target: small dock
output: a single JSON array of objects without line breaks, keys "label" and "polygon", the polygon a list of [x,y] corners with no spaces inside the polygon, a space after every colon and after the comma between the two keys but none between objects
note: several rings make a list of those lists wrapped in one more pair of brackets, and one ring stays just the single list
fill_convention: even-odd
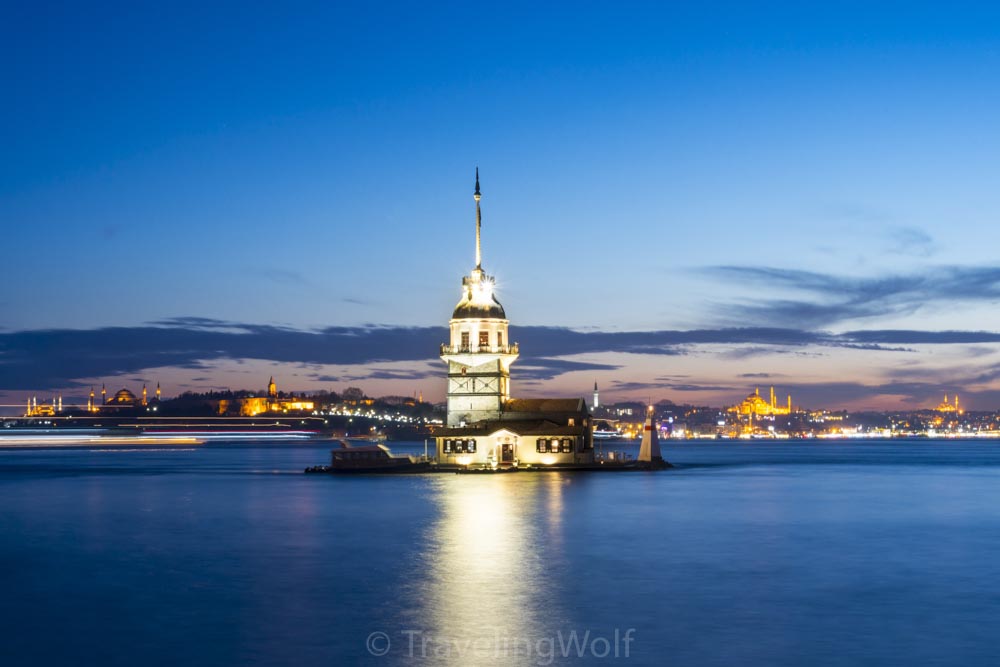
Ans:
[{"label": "small dock", "polygon": [[340,447],[331,450],[331,464],[306,468],[304,472],[310,474],[361,474],[404,475],[442,473],[455,474],[490,474],[562,472],[610,472],[655,471],[674,467],[662,458],[654,431],[648,428],[638,458],[634,459],[621,452],[610,452],[580,461],[566,461],[550,460],[543,463],[526,461],[513,457],[509,460],[499,460],[490,457],[485,461],[441,462],[432,456],[394,456],[386,446],[381,444],[357,446],[341,440]]},{"label": "small dock", "polygon": [[484,475],[522,473],[582,472],[623,472],[654,471],[674,468],[667,461],[647,462],[633,460],[625,461],[603,461],[575,464],[487,466],[439,464],[431,460],[421,460],[409,465],[381,466],[356,466],[347,468],[330,465],[314,466],[305,469],[304,473],[401,475],[424,474],[477,474]]}]

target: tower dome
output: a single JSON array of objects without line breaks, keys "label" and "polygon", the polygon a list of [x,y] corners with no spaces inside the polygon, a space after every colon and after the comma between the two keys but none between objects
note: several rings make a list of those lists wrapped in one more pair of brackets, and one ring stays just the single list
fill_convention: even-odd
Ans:
[{"label": "tower dome", "polygon": [[503,307],[497,299],[494,290],[495,283],[493,277],[485,275],[481,270],[477,270],[463,279],[463,295],[453,312],[452,319],[507,319]]}]

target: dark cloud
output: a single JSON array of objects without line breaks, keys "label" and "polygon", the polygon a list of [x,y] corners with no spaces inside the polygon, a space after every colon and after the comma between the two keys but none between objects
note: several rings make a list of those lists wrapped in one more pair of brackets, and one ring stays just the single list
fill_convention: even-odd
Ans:
[{"label": "dark cloud", "polygon": [[809,352],[792,348],[785,348],[773,346],[769,347],[765,346],[745,346],[723,352],[721,354],[724,358],[735,360],[741,360],[763,355],[786,354],[792,354],[802,356],[822,356],[822,353],[816,352]]},{"label": "dark cloud", "polygon": [[[71,386],[77,379],[142,373],[147,368],[176,367],[201,371],[202,376],[216,361],[256,359],[295,364],[316,371],[323,365],[371,365],[383,362],[424,362],[436,359],[436,351],[448,334],[446,327],[396,327],[386,326],[336,327],[307,331],[278,326],[241,323],[200,318],[175,318],[140,327],[113,327],[91,330],[47,330],[0,332],[0,390],[57,388]],[[847,347],[863,350],[894,350],[906,345],[983,344],[1000,342],[999,333],[955,331],[933,332],[899,330],[846,332],[841,334],[785,328],[734,328],[669,331],[622,332],[578,331],[556,327],[537,326],[512,328],[524,351],[517,369],[524,381],[547,380],[566,372],[618,370],[618,365],[564,358],[569,356],[610,352],[638,354],[673,355],[688,354],[694,346],[711,345],[737,346],[726,354],[741,356],[778,353],[817,354],[815,348]],[[438,374],[432,367],[403,370],[375,370],[360,379],[419,379]],[[680,386],[676,379],[663,378],[662,387]]]},{"label": "dark cloud", "polygon": [[929,345],[952,344],[972,344],[995,343],[1000,342],[1000,333],[987,331],[926,331],[904,330],[862,330],[858,331],[849,331],[842,334],[842,338],[858,343],[877,343],[891,345],[909,345],[924,344]]},{"label": "dark cloud", "polygon": [[733,392],[738,392],[743,390],[743,388],[726,385],[703,385],[695,383],[680,383],[665,381],[661,381],[648,382],[622,381],[613,381],[612,384],[614,390],[623,392],[645,390],[671,390],[681,392],[718,391]]},{"label": "dark cloud", "polygon": [[735,321],[810,329],[831,326],[841,322],[878,317],[907,315],[936,304],[962,302],[994,302],[1000,300],[1000,267],[967,267],[951,266],[931,267],[920,273],[864,278],[855,278],[807,271],[766,267],[738,266],[721,266],[707,269],[710,275],[731,283],[751,285],[755,288],[766,287],[768,292],[789,291],[804,293],[802,299],[774,298],[725,305],[725,316]]},{"label": "dark cloud", "polygon": [[685,392],[718,391],[739,391],[740,388],[727,385],[710,385],[688,384],[671,384],[666,387],[674,391]]},{"label": "dark cloud", "polygon": [[612,382],[614,391],[626,392],[646,390],[664,390],[670,388],[670,383],[662,382],[649,382],[627,381],[616,381]]},{"label": "dark cloud", "polygon": [[369,372],[360,374],[342,376],[342,381],[351,382],[374,379],[381,380],[417,380],[432,377],[438,378],[442,376],[442,370],[437,370],[433,371],[426,369],[394,370],[380,369],[375,369]]},{"label": "dark cloud", "polygon": [[617,370],[622,366],[606,364],[582,362],[570,360],[551,358],[530,358],[518,365],[517,375],[518,379],[547,380],[568,372],[579,371],[596,371]]}]

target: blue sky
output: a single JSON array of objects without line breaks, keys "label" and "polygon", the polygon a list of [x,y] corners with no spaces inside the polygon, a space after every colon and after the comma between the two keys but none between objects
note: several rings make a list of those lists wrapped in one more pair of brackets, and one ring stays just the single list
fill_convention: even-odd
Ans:
[{"label": "blue sky", "polygon": [[[719,3],[287,4],[266,9],[242,5],[38,5],[9,8],[0,29],[1,73],[7,103],[0,107],[0,211],[6,249],[0,339],[8,370],[0,390],[18,402],[24,392],[75,392],[97,380],[125,384],[162,378],[166,389],[261,385],[272,372],[290,389],[362,387],[373,393],[443,393],[443,368],[433,352],[388,353],[370,324],[417,341],[437,339],[422,328],[444,326],[473,258],[472,169],[483,172],[484,266],[496,275],[515,339],[523,326],[522,359],[514,369],[516,394],[582,394],[598,378],[610,398],[649,397],[720,404],[735,401],[758,383],[776,382],[812,404],[882,407],[928,403],[945,391],[962,391],[969,407],[1000,408],[991,370],[1000,367],[998,297],[1000,106],[1000,10],[988,3]],[[316,345],[343,345],[331,327],[364,341],[354,355],[290,353],[262,332],[291,331],[316,335]],[[259,345],[174,348],[208,329],[259,337]],[[60,332],[112,329],[128,360]],[[559,349],[547,336],[558,327],[615,337]],[[859,331],[900,332],[881,344],[860,341]],[[742,328],[795,332],[770,343]],[[925,342],[918,333],[981,332]],[[630,337],[668,332],[638,351]],[[691,330],[725,332],[714,338],[671,334]]]}]

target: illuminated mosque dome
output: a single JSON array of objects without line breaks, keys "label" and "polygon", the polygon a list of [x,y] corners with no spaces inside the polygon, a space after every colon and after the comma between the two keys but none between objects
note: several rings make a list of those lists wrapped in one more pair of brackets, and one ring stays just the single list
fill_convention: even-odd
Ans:
[{"label": "illuminated mosque dome", "polygon": [[110,400],[109,403],[116,404],[135,405],[138,401],[134,393],[125,388],[123,388],[117,392]]},{"label": "illuminated mosque dome", "polygon": [[939,412],[949,412],[960,413],[962,412],[959,405],[959,398],[957,394],[954,397],[954,404],[949,403],[948,395],[945,393],[943,402],[934,409]]},{"label": "illuminated mosque dome", "polygon": [[787,407],[780,406],[777,402],[773,385],[770,391],[770,402],[766,401],[760,394],[758,388],[739,404],[728,408],[728,411],[744,415],[789,415],[793,412],[791,395],[788,394]]}]

